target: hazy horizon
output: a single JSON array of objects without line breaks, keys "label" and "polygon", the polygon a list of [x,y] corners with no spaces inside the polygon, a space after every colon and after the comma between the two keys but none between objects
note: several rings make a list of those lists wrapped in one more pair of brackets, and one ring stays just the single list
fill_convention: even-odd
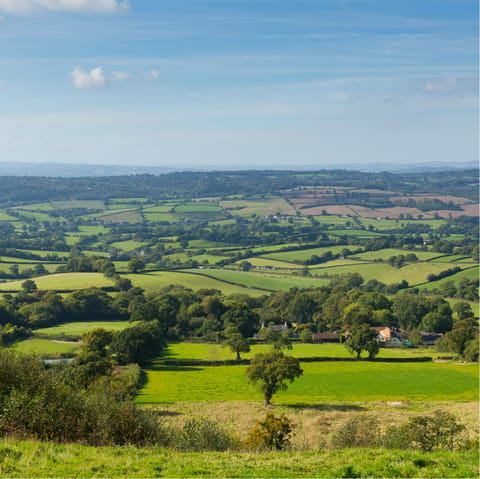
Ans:
[{"label": "hazy horizon", "polygon": [[433,0],[390,2],[379,0],[175,0],[74,0],[0,0],[0,103],[0,156],[4,162],[110,165],[202,169],[313,169],[372,164],[413,166],[428,163],[462,164],[478,160],[478,2],[474,0]]}]

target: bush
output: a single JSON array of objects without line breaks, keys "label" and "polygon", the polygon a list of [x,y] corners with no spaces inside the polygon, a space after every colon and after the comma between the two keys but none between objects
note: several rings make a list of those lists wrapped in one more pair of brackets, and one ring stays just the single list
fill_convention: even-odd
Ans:
[{"label": "bush", "polygon": [[380,441],[380,430],[378,421],[374,416],[368,415],[356,415],[345,422],[333,435],[331,441],[332,448],[339,449],[357,447],[376,447]]},{"label": "bush", "polygon": [[272,413],[268,413],[264,419],[257,422],[255,426],[251,429],[245,442],[247,447],[255,449],[273,449],[280,450],[290,446],[290,440],[293,434],[293,426],[290,420],[284,415],[277,417]]},{"label": "bush", "polygon": [[392,427],[388,429],[383,439],[383,445],[388,448],[403,449],[419,449],[423,451],[430,451],[440,449],[456,449],[465,447],[466,443],[463,436],[466,428],[463,424],[458,423],[454,415],[445,411],[438,410],[431,416],[419,416],[411,418],[408,423],[398,427]]},{"label": "bush", "polygon": [[202,418],[193,418],[188,420],[174,438],[172,446],[183,452],[222,451],[233,449],[237,446],[237,441],[221,428],[217,422]]}]

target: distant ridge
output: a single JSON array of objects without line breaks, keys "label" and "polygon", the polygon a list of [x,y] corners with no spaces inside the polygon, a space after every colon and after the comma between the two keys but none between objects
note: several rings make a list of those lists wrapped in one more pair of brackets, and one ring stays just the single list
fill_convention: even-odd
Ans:
[{"label": "distant ridge", "polygon": [[160,175],[174,172],[191,171],[223,171],[230,170],[234,171],[259,169],[278,170],[314,171],[328,169],[368,172],[417,173],[427,172],[450,171],[479,168],[479,163],[474,161],[454,163],[430,162],[419,164],[358,163],[340,164],[319,163],[315,166],[295,164],[295,168],[283,165],[264,165],[260,168],[249,165],[232,165],[228,168],[205,164],[197,168],[177,168],[149,165],[109,165],[54,163],[40,163],[28,162],[14,163],[5,161],[0,163],[0,176],[33,176],[56,177],[95,177],[145,174]]}]

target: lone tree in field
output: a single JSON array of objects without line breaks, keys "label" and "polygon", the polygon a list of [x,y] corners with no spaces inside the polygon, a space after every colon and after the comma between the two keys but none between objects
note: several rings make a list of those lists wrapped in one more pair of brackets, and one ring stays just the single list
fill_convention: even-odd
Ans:
[{"label": "lone tree in field", "polygon": [[298,377],[302,375],[303,371],[300,367],[299,359],[284,355],[282,351],[275,350],[270,352],[256,354],[252,360],[250,365],[247,369],[247,375],[251,383],[257,386],[264,395],[265,404],[270,405],[273,394],[280,390],[284,390],[288,389],[287,380],[291,383]]},{"label": "lone tree in field", "polygon": [[222,346],[226,347],[228,346],[232,352],[236,353],[237,357],[236,358],[237,360],[241,360],[240,353],[244,352],[247,353],[250,351],[250,341],[246,338],[244,338],[236,327],[230,327],[225,329],[224,333],[226,338],[223,342]]},{"label": "lone tree in field", "polygon": [[356,354],[357,359],[359,359],[362,351],[367,351],[369,359],[373,359],[379,352],[379,346],[376,338],[377,336],[376,331],[371,328],[369,324],[365,323],[362,323],[351,327],[350,335],[345,343],[345,347],[352,353]]}]

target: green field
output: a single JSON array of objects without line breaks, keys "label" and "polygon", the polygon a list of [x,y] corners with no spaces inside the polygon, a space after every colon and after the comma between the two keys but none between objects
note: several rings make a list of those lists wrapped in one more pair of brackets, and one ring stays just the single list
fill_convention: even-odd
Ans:
[{"label": "green field", "polygon": [[101,221],[108,223],[110,222],[117,223],[127,223],[134,224],[141,223],[143,219],[141,215],[135,210],[123,210],[117,213],[113,213],[103,214],[97,217]]},{"label": "green field", "polygon": [[94,478],[128,477],[133,478],[206,478],[312,478],[350,477],[353,472],[358,477],[395,478],[478,478],[478,451],[450,451],[446,450],[430,453],[407,451],[372,449],[327,450],[304,452],[269,452],[257,453],[225,452],[183,453],[157,447],[149,449],[138,449],[130,447],[91,447],[78,444],[60,445],[54,443],[9,439],[1,439],[0,452],[2,459],[0,466],[0,477],[11,478],[35,477]]},{"label": "green field", "polygon": [[[185,359],[190,360],[195,359],[209,361],[219,361],[235,359],[236,355],[231,352],[229,348],[224,348],[220,344],[206,343],[179,342],[170,344],[163,359]],[[315,357],[329,357],[352,358],[352,356],[342,344],[324,344],[302,343],[294,343],[292,350],[288,350],[284,351],[285,354],[300,358]],[[427,348],[381,348],[378,357],[383,358],[395,358],[430,357],[435,358],[445,353],[438,353],[435,349]],[[253,344],[249,353],[242,353],[242,358],[250,359],[256,354],[260,352],[270,351],[273,346],[265,344]]]},{"label": "green field", "polygon": [[205,269],[200,273],[208,275],[223,281],[226,281],[252,288],[260,288],[273,291],[286,290],[294,287],[303,288],[309,288],[318,287],[328,283],[327,279],[309,278],[290,276],[286,276],[249,272],[245,272],[217,269]]},{"label": "green field", "polygon": [[61,335],[72,336],[81,336],[87,332],[97,328],[101,328],[112,331],[118,331],[135,325],[135,322],[124,321],[94,322],[87,321],[85,322],[79,322],[65,323],[52,327],[36,329],[34,333],[57,336]]},{"label": "green field", "polygon": [[[146,274],[139,274],[121,275],[131,280],[134,286],[138,286],[148,291],[155,291],[171,285],[182,285],[195,291],[202,288],[215,289],[222,291],[225,295],[236,294],[248,294],[252,296],[259,296],[266,293],[259,290],[233,285],[211,278],[197,274],[182,273],[176,272],[153,272]],[[203,270],[194,270],[198,272]]]},{"label": "green field", "polygon": [[359,247],[351,246],[339,245],[341,246],[336,246],[316,248],[293,251],[282,252],[265,254],[261,257],[265,258],[288,262],[302,262],[308,259],[313,255],[321,256],[323,254],[329,251],[333,254],[339,254],[342,250],[347,248],[351,249],[356,249]]},{"label": "green field", "polygon": [[[431,290],[439,287],[447,282],[451,281],[458,284],[459,279],[466,278],[470,280],[479,280],[479,270],[478,266],[466,269],[455,274],[441,279],[437,281],[431,282],[420,286],[421,289]],[[449,268],[442,264],[442,271]],[[464,267],[468,265],[459,263],[459,265]]]},{"label": "green field", "polygon": [[151,222],[166,222],[171,223],[178,222],[178,219],[174,216],[172,214],[159,212],[158,213],[152,212],[154,213],[144,213],[144,214],[146,221]]},{"label": "green field", "polygon": [[359,259],[370,261],[381,259],[385,261],[389,259],[390,257],[395,256],[411,254],[415,254],[420,261],[430,260],[437,257],[443,254],[436,252],[421,251],[413,250],[414,251],[401,249],[386,248],[381,250],[365,252],[353,255],[352,257]]},{"label": "green field", "polygon": [[[34,278],[33,278],[39,290],[57,290],[61,291],[68,290],[68,291],[92,287],[109,287],[113,286],[113,281],[107,278],[102,273],[64,273],[60,274],[56,274]],[[0,284],[0,291],[17,291],[22,289],[23,280],[11,282]]]},{"label": "green field", "polygon": [[[327,401],[423,401],[457,400],[461,401],[478,400],[478,365],[427,363],[374,363],[362,361],[358,362],[335,362],[301,363],[305,374],[297,379],[286,391],[277,393],[272,401],[277,404],[317,404]],[[246,366],[175,367],[171,366],[158,366],[147,371],[147,383],[136,398],[139,403],[168,403],[180,401],[216,401],[247,400],[262,401],[262,395],[248,383],[245,372]]]},{"label": "green field", "polygon": [[125,251],[134,251],[140,249],[145,246],[146,246],[146,243],[132,240],[127,240],[125,241],[120,241],[111,243],[110,246]]},{"label": "green field", "polygon": [[262,216],[268,216],[280,214],[281,215],[295,215],[296,213],[295,209],[282,198],[272,198],[274,199],[255,200],[257,201],[249,200],[235,200],[221,201],[220,205],[231,213],[231,214],[246,217],[255,215]]},{"label": "green field", "polygon": [[213,202],[194,202],[178,206],[175,208],[175,212],[180,213],[200,213],[205,212],[209,213],[214,212],[221,212],[224,210],[219,205]]},{"label": "green field", "polygon": [[58,342],[51,340],[33,338],[35,339],[28,339],[15,344],[15,349],[23,353],[33,353],[41,355],[45,354],[45,355],[73,353],[77,352],[80,347],[78,344]]}]

